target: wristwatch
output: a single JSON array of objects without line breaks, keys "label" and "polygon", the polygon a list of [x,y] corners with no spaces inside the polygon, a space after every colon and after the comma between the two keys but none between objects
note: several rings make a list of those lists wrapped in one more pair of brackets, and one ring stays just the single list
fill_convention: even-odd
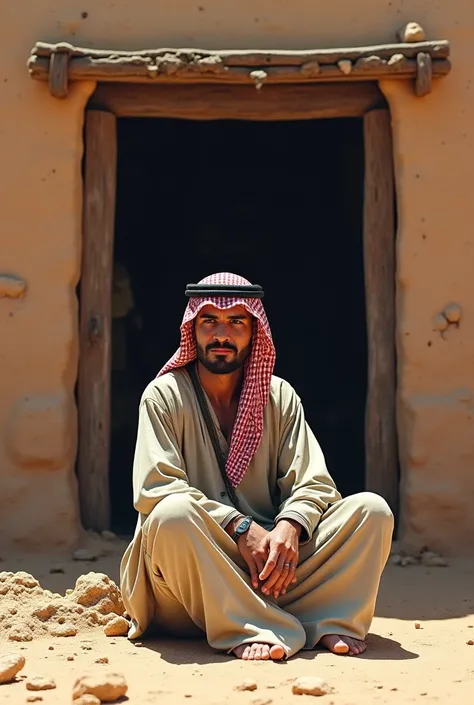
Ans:
[{"label": "wristwatch", "polygon": [[237,528],[236,528],[232,538],[237,542],[240,536],[242,536],[249,529],[254,517],[249,516],[245,516],[242,521],[238,524]]}]

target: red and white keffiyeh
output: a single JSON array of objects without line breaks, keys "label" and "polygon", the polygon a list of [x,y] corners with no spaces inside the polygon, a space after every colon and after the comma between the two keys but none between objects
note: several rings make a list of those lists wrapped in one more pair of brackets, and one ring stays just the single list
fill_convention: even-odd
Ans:
[{"label": "red and white keffiyeh", "polygon": [[[180,329],[181,333],[180,347],[156,376],[159,377],[174,369],[187,365],[197,357],[197,353],[194,332],[194,320],[199,311],[206,305],[210,304],[220,309],[226,309],[241,304],[256,320],[252,343],[251,353],[244,366],[244,381],[226,463],[227,477],[234,488],[239,485],[261,441],[263,430],[263,420],[264,410],[269,398],[271,379],[275,363],[276,354],[269,324],[261,300],[256,298],[219,297],[191,298],[185,311]],[[201,280],[198,284],[225,285],[250,285],[249,281],[237,275],[225,272],[211,275]]]}]

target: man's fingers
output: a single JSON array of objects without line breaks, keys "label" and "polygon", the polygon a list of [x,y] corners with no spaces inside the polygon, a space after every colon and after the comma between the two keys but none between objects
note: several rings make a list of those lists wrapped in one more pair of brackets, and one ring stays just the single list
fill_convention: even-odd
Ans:
[{"label": "man's fingers", "polygon": [[252,555],[257,567],[258,573],[258,579],[264,568],[267,560],[269,556],[269,549],[265,542],[262,542],[257,550],[253,551]]},{"label": "man's fingers", "polygon": [[247,563],[250,572],[250,576],[252,584],[252,585],[256,590],[259,586],[259,581],[258,577],[259,575],[259,571],[256,563],[253,559],[249,559]]},{"label": "man's fingers", "polygon": [[282,586],[281,591],[284,595],[289,585],[293,582],[296,582],[295,575],[298,560],[296,558],[291,561],[291,565],[287,575],[283,582]]},{"label": "man's fingers", "polygon": [[286,574],[289,568],[286,565],[287,562],[285,554],[280,554],[276,565],[274,569],[264,584],[263,588],[263,592],[267,594],[271,592],[274,586],[280,577],[282,572],[286,578]]},{"label": "man's fingers", "polygon": [[272,547],[264,567],[259,576],[260,580],[265,581],[270,575],[275,568],[277,564],[279,557],[279,551],[277,547]]},{"label": "man's fingers", "polygon": [[282,590],[282,586],[286,580],[289,571],[288,566],[284,565],[280,574],[272,585],[271,583],[274,573],[267,581],[264,587],[268,587],[268,592],[271,592],[276,599]]},{"label": "man's fingers", "polygon": [[257,579],[261,573],[264,569],[265,563],[264,559],[258,554],[254,556],[255,564],[256,562],[257,574]]},{"label": "man's fingers", "polygon": [[288,568],[284,568],[278,579],[274,585],[272,586],[271,591],[274,597],[277,598],[282,591],[283,585],[286,581],[288,573]]},{"label": "man's fingers", "polygon": [[261,582],[259,576],[264,567],[265,563],[262,557],[258,553],[253,553],[252,556],[253,563],[252,566],[248,563],[249,568],[251,577],[252,585],[255,589],[261,588]]},{"label": "man's fingers", "polygon": [[[281,594],[285,594],[288,586],[293,582],[296,582],[295,573],[298,561],[298,556],[295,554],[291,555],[287,555],[281,572],[277,580],[271,587],[271,592],[276,599]],[[272,584],[273,573],[266,583],[267,586]]]}]

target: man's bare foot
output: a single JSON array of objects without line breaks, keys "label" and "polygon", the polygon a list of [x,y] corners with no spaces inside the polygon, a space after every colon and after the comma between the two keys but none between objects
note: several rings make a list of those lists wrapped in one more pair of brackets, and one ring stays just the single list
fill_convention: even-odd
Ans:
[{"label": "man's bare foot", "polygon": [[243,660],[279,660],[283,659],[285,655],[285,651],[282,646],[257,643],[251,644],[243,644],[233,650],[235,656]]},{"label": "man's bare foot", "polygon": [[364,641],[345,636],[333,635],[327,635],[321,638],[320,643],[333,653],[343,655],[361,655],[366,649],[366,645]]}]

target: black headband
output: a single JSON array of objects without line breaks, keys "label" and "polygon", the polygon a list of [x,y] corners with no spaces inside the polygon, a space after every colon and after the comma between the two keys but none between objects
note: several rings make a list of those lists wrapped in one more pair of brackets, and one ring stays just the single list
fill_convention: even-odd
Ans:
[{"label": "black headband", "polygon": [[185,295],[190,298],[193,297],[220,297],[243,298],[256,298],[260,299],[264,297],[264,293],[262,287],[258,285],[244,285],[222,284],[194,284],[190,283],[186,285]]}]

